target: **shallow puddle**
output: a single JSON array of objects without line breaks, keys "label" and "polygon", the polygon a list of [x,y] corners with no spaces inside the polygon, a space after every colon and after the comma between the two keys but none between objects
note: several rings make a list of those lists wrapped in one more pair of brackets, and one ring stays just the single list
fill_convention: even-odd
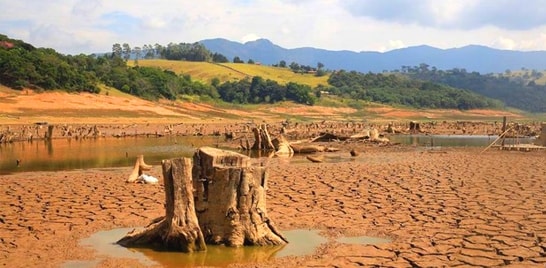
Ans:
[{"label": "shallow puddle", "polygon": [[[328,242],[328,239],[320,235],[318,230],[310,230],[302,229],[286,231],[282,232],[289,242],[289,244],[281,246],[251,247],[241,247],[237,248],[221,246],[207,245],[207,251],[194,253],[168,252],[156,251],[151,249],[137,248],[125,248],[114,243],[129,232],[134,228],[121,228],[107,231],[100,231],[85,239],[80,242],[81,245],[90,247],[97,251],[98,256],[117,258],[126,258],[135,259],[145,265],[160,265],[164,267],[186,267],[205,266],[224,267],[234,263],[248,263],[253,262],[258,263],[267,261],[278,257],[311,255],[320,244]],[[98,260],[90,261],[69,261],[63,265],[64,268],[79,267],[93,267],[97,265]]]}]

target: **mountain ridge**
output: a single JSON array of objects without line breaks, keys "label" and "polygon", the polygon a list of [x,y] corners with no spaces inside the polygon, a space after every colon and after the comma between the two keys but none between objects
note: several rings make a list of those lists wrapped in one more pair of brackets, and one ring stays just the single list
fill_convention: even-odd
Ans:
[{"label": "mountain ridge", "polygon": [[481,45],[472,44],[461,47],[443,49],[425,45],[419,45],[382,52],[372,51],[329,50],[311,47],[306,47],[287,49],[275,44],[269,40],[264,38],[242,43],[222,38],[215,38],[199,41],[211,51],[225,55],[230,60],[237,56],[246,61],[250,59],[256,62],[269,65],[278,64],[282,59],[288,63],[294,62],[305,65],[316,66],[318,62],[323,63],[327,69],[338,70],[342,69],[346,70],[364,72],[378,72],[398,70],[403,66],[419,66],[422,62],[441,70],[447,70],[456,68],[483,73],[501,73],[507,70],[519,70],[523,68],[541,70],[546,70],[546,51],[521,51],[496,49]]}]

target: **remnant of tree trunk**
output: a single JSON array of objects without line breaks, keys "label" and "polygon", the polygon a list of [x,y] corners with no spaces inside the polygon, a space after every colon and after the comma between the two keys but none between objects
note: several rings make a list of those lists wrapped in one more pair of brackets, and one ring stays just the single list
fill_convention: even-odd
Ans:
[{"label": "remnant of tree trunk", "polygon": [[294,153],[308,153],[323,152],[327,149],[323,146],[319,145],[301,145],[291,144],[292,150],[293,148]]},{"label": "remnant of tree trunk", "polygon": [[275,148],[272,143],[272,142],[271,138],[268,132],[266,124],[263,124],[259,126],[252,129],[255,139],[254,145],[252,147],[253,150],[274,150]]},{"label": "remnant of tree trunk", "polygon": [[126,247],[154,246],[159,248],[186,252],[203,251],[207,250],[203,235],[199,226],[198,219],[195,212],[192,178],[192,160],[189,158],[178,158],[170,160],[163,160],[162,165],[165,188],[166,216],[154,221],[142,231],[134,231],[128,234],[116,243]]},{"label": "remnant of tree trunk", "polygon": [[195,204],[200,226],[207,243],[218,244],[224,244],[230,246],[255,245],[278,245],[287,243],[286,239],[281,235],[267,215],[265,191],[267,178],[267,173],[265,167],[251,165],[250,158],[241,154],[209,147],[202,147],[194,155],[194,164],[193,173],[195,193]]},{"label": "remnant of tree trunk", "polygon": [[48,129],[46,134],[46,138],[47,140],[51,140],[53,136],[53,134],[54,126],[52,125],[48,125]]},{"label": "remnant of tree trunk", "polygon": [[294,151],[290,145],[290,144],[283,135],[280,135],[279,138],[274,139],[272,142],[276,150],[275,155],[282,156],[292,156],[294,153]]},{"label": "remnant of tree trunk", "polygon": [[321,133],[321,135],[312,139],[311,138],[311,142],[324,142],[339,141],[343,141],[349,139],[349,137],[341,136],[336,135],[331,133]]},{"label": "remnant of tree trunk", "polygon": [[542,122],[541,125],[541,132],[538,138],[535,143],[538,145],[542,146],[546,146],[546,122]]},{"label": "remnant of tree trunk", "polygon": [[416,134],[420,132],[421,131],[419,122],[413,121],[412,120],[409,124],[409,130],[411,134]]},{"label": "remnant of tree trunk", "polygon": [[355,149],[353,149],[350,151],[350,155],[354,157],[358,156],[359,155],[359,151],[358,153]]},{"label": "remnant of tree trunk", "polygon": [[309,155],[310,156],[308,156],[305,158],[312,162],[317,163],[323,162],[323,158],[322,157]]},{"label": "remnant of tree trunk", "polygon": [[147,165],[144,161],[144,156],[142,155],[138,155],[132,172],[126,181],[127,182],[131,183],[136,182],[139,176],[142,175],[143,171],[147,171],[151,169],[152,167],[151,165]]}]

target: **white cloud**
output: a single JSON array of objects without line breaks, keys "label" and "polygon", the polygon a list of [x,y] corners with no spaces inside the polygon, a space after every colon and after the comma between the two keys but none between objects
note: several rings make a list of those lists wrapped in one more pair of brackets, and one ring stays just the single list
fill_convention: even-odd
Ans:
[{"label": "white cloud", "polygon": [[493,42],[493,45],[501,49],[505,49],[510,50],[515,49],[517,45],[515,40],[508,38],[507,38],[503,36],[500,36],[497,40]]},{"label": "white cloud", "polygon": [[261,38],[257,35],[252,33],[246,35],[241,38],[241,42],[244,43],[257,40]]},{"label": "white cloud", "polygon": [[24,40],[38,47],[51,47],[63,53],[86,53],[110,51],[113,43],[130,43],[133,47],[145,44],[167,44],[171,42],[194,42],[209,38],[224,38],[236,41],[250,41],[259,38],[266,38],[285,48],[314,47],[335,50],[371,51],[396,49],[401,47],[425,44],[441,48],[459,47],[470,44],[480,44],[505,49],[546,50],[546,6],[539,0],[520,1],[510,0],[393,0],[389,1],[371,0],[252,0],[234,0],[218,1],[212,0],[188,1],[170,0],[156,1],[134,0],[129,3],[125,1],[91,0],[56,0],[42,1],[20,0],[16,1],[0,1],[0,29],[10,37]]}]

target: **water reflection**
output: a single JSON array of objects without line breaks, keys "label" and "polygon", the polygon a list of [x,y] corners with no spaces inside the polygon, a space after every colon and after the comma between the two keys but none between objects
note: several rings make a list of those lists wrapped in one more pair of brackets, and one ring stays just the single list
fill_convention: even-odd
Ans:
[{"label": "water reflection", "polygon": [[[20,142],[0,145],[0,174],[6,174],[14,172],[31,171],[49,171],[128,166],[133,165],[135,157],[140,154],[145,155],[146,162],[153,165],[158,165],[161,160],[177,157],[191,157],[196,149],[203,146],[214,146],[221,142],[222,137],[204,136],[184,136],[180,137],[170,137],[148,138],[143,137],[107,138],[76,140],[56,139],[49,141]],[[410,145],[431,147],[474,146],[486,147],[495,140],[498,136],[476,135],[393,135],[388,137],[392,143],[398,143]],[[272,156],[273,152],[249,151],[249,157],[264,159],[261,164],[266,166],[268,158]],[[505,145],[521,143],[534,143],[534,138],[505,139]],[[331,159],[332,162],[347,160],[343,159]]]},{"label": "water reflection", "polygon": [[[103,257],[125,258],[134,259],[145,265],[159,265],[163,267],[203,267],[201,266],[225,267],[235,263],[262,263],[279,257],[292,256],[301,256],[313,254],[317,247],[321,244],[328,242],[328,239],[320,235],[320,231],[303,229],[284,231],[283,234],[290,243],[286,245],[276,246],[260,246],[231,247],[212,245],[207,245],[207,251],[190,253],[160,251],[144,248],[126,248],[114,243],[133,229],[131,228],[120,228],[106,231],[100,231],[80,241],[81,245],[90,247],[96,251],[98,256]],[[62,266],[66,268],[72,267],[76,264],[86,266],[80,262],[69,261]],[[97,262],[97,260],[91,260],[88,264]]]},{"label": "water reflection", "polygon": [[204,136],[186,136],[182,137],[140,138],[105,138],[80,140],[68,139],[60,139],[48,141],[20,142],[0,145],[0,174],[6,174],[14,172],[31,171],[50,171],[108,167],[132,166],[135,156],[144,154],[148,163],[153,164],[159,164],[161,160],[176,157],[191,157],[196,148],[204,146],[210,146],[218,143],[218,137]]},{"label": "water reflection", "polygon": [[[391,143],[398,143],[408,145],[434,147],[438,146],[451,147],[483,147],[487,146],[496,140],[499,136],[491,135],[392,135],[388,137]],[[505,144],[508,145],[521,143],[526,144],[534,143],[534,138],[527,137],[523,138],[505,138]]]}]

